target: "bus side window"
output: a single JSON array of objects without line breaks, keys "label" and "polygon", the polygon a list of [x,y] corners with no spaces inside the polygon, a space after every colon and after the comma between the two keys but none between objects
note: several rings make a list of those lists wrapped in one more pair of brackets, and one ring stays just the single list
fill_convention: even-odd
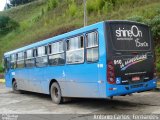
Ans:
[{"label": "bus side window", "polygon": [[24,52],[20,52],[18,53],[17,54],[17,68],[24,68],[25,67],[24,60]]},{"label": "bus side window", "polygon": [[49,65],[61,65],[65,64],[65,59],[64,46],[64,42],[62,41],[58,41],[60,42],[56,42],[49,45]]},{"label": "bus side window", "polygon": [[48,65],[48,59],[47,54],[47,50],[46,46],[40,46],[42,47],[38,47],[36,51],[37,51],[36,54],[37,58],[36,56],[36,66],[39,67],[43,67]]},{"label": "bus side window", "polygon": [[11,63],[10,61],[11,65],[11,69],[15,69],[16,67],[16,54],[12,54],[11,57]]},{"label": "bus side window", "polygon": [[33,49],[29,49],[31,50],[27,50],[26,53],[25,61],[26,67],[30,67],[28,68],[33,67],[35,66],[35,61]]},{"label": "bus side window", "polygon": [[84,37],[82,36],[79,36],[71,38],[68,40],[67,41],[66,45],[67,44],[66,59],[67,64],[71,64],[82,63],[84,62]]},{"label": "bus side window", "polygon": [[33,57],[37,57],[38,55],[38,50],[37,49],[33,49]]},{"label": "bus side window", "polygon": [[88,62],[94,62],[98,61],[99,58],[97,57],[99,56],[98,53],[98,33],[96,32],[91,32],[87,34],[86,35],[86,58]]}]

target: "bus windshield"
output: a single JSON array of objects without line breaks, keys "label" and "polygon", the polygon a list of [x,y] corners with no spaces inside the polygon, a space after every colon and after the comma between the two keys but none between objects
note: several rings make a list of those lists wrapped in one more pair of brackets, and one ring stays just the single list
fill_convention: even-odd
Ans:
[{"label": "bus windshield", "polygon": [[117,51],[147,51],[151,49],[151,40],[149,28],[148,26],[135,23],[130,23],[126,22],[125,24],[123,23],[119,23],[120,22],[116,23],[111,23],[110,26],[111,33],[110,31],[112,46],[113,44],[113,49],[115,49]]}]

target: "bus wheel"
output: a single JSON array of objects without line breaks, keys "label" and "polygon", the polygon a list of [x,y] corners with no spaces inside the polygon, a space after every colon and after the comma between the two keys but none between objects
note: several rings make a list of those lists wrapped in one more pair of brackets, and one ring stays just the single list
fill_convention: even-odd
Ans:
[{"label": "bus wheel", "polygon": [[51,95],[52,101],[57,104],[61,104],[62,102],[61,90],[60,87],[57,82],[56,82],[52,84],[51,87],[50,91]]},{"label": "bus wheel", "polygon": [[13,92],[19,94],[17,93],[21,93],[20,92],[17,87],[17,84],[16,79],[14,82],[13,80],[12,87]]}]

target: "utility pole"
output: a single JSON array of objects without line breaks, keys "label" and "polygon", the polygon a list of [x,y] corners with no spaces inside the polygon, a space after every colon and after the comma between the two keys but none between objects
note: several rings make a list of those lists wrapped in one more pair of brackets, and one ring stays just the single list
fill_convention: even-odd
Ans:
[{"label": "utility pole", "polygon": [[87,24],[87,15],[86,4],[86,0],[83,0],[84,4],[84,28]]}]

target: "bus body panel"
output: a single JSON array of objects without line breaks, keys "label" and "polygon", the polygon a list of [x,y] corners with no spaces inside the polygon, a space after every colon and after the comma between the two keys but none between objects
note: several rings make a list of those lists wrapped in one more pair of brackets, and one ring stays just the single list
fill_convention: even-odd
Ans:
[{"label": "bus body panel", "polygon": [[98,72],[98,76],[99,80],[98,78],[99,90],[99,97],[102,98],[106,98],[107,96],[106,90],[107,78],[106,79],[107,75],[106,77],[107,72],[106,68],[108,67],[106,65],[107,61],[106,63],[107,54],[106,49],[105,30],[104,31],[105,27],[105,21],[99,30],[99,57]]},{"label": "bus body panel", "polygon": [[[62,91],[62,96],[73,97],[90,97],[97,98],[101,97],[105,98],[106,96],[106,90],[105,86],[106,82],[106,65],[105,67],[106,61],[105,57],[106,58],[104,34],[103,27],[104,29],[104,23],[102,22],[94,25],[88,26],[88,27],[84,29],[82,28],[78,30],[46,40],[47,41],[38,42],[37,45],[35,44],[24,47],[24,49],[20,48],[19,50],[15,50],[15,52],[21,51],[25,51],[25,49],[27,49],[43,45],[49,43],[51,43],[57,40],[66,39],[66,38],[78,35],[84,34],[84,35],[90,31],[97,31],[99,35],[99,47],[99,57],[99,61],[94,63],[88,63],[85,61],[84,63],[73,65],[52,66],[38,67],[28,68],[18,69],[14,69],[11,71],[15,74],[11,77],[12,79],[10,80],[6,78],[6,85],[9,84],[8,87],[12,87],[12,83],[10,82],[13,78],[16,79],[18,85],[18,89],[23,90],[49,94],[49,85],[52,79],[56,80],[59,84]],[[10,54],[13,52],[9,52],[4,55]],[[103,54],[104,58],[100,56],[102,56]],[[98,82],[101,81],[100,83]]]},{"label": "bus body panel", "polygon": [[72,96],[79,97],[99,97],[98,82],[97,83],[98,79],[98,72],[97,63],[92,64],[88,64],[88,65],[84,63],[85,64],[81,63],[83,64],[70,65],[66,65],[66,81],[68,88],[69,92],[68,92],[69,94],[67,95],[74,97]]}]

